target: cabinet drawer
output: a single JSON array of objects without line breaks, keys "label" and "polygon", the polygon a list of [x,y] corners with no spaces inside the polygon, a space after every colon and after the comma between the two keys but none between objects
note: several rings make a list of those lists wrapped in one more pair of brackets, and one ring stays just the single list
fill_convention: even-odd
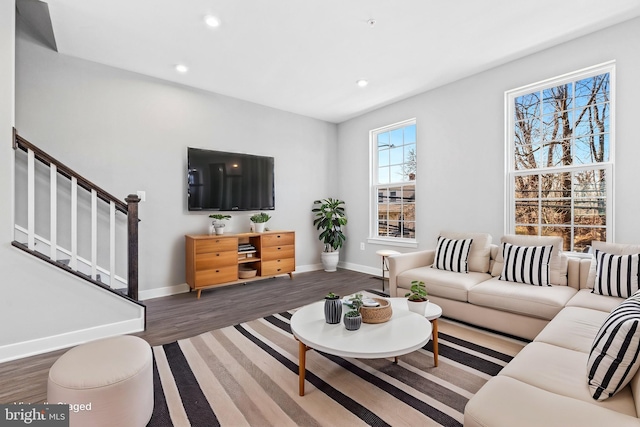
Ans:
[{"label": "cabinet drawer", "polygon": [[223,283],[230,282],[238,280],[238,268],[236,264],[232,266],[228,266],[212,269],[197,271],[195,275],[195,287],[199,287]]},{"label": "cabinet drawer", "polygon": [[197,254],[195,260],[196,267],[196,271],[210,269],[218,267],[222,267],[229,266],[237,264],[237,251],[226,251],[228,252],[223,252],[205,253]]},{"label": "cabinet drawer", "polygon": [[196,241],[196,254],[216,252],[233,251],[237,251],[238,245],[237,239],[233,238],[211,238],[213,239],[202,240]]},{"label": "cabinet drawer", "polygon": [[285,259],[281,259],[269,261],[262,261],[261,276],[269,276],[288,273],[295,270],[295,260],[292,258]]},{"label": "cabinet drawer", "polygon": [[266,247],[262,249],[261,258],[264,262],[265,261],[288,258],[294,258],[295,254],[295,245],[283,245],[279,246]]},{"label": "cabinet drawer", "polygon": [[268,247],[286,245],[293,245],[295,240],[295,234],[290,232],[286,233],[278,233],[270,234],[262,236],[262,247]]}]

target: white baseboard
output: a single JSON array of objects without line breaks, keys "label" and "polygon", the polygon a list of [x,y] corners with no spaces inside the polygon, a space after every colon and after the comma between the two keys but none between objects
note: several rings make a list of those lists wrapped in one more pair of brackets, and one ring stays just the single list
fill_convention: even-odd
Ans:
[{"label": "white baseboard", "polygon": [[189,292],[190,289],[188,284],[185,283],[177,285],[153,289],[149,290],[139,290],[139,299],[143,301],[145,300],[162,297],[183,293]]},{"label": "white baseboard", "polygon": [[144,318],[140,318],[114,323],[56,335],[3,346],[0,347],[0,363],[45,353],[78,345],[86,342],[108,337],[140,332],[144,330]]},{"label": "white baseboard", "polygon": [[349,270],[371,275],[373,276],[380,277],[381,273],[380,267],[373,267],[350,263],[340,262],[339,267]]}]

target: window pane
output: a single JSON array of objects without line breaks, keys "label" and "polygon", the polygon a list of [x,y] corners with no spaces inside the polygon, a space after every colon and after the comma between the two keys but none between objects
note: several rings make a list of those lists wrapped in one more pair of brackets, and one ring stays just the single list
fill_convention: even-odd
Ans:
[{"label": "window pane", "polygon": [[378,148],[388,148],[390,145],[389,137],[389,133],[387,132],[383,132],[385,133],[379,133],[377,136],[377,144]]},{"label": "window pane", "polygon": [[378,165],[381,166],[387,166],[390,164],[389,161],[389,149],[383,149],[379,151],[378,156]]},{"label": "window pane", "polygon": [[535,118],[525,121],[516,122],[515,127],[515,141],[516,145],[523,145],[537,143],[542,143],[541,132],[541,123],[539,118]]},{"label": "window pane", "polygon": [[529,225],[516,225],[515,230],[515,234],[520,235],[538,235],[538,228],[537,226]]},{"label": "window pane", "polygon": [[514,184],[515,190],[515,198],[538,198],[538,187],[539,177],[536,173],[536,175],[523,175],[515,176],[515,180]]},{"label": "window pane", "polygon": [[584,252],[588,251],[590,245],[591,246],[593,240],[602,241],[606,241],[606,228],[575,227],[574,232],[574,250],[578,252]]},{"label": "window pane", "polygon": [[606,201],[603,199],[578,199],[575,201],[574,216],[574,223],[581,225],[585,225],[602,226],[606,225]]},{"label": "window pane", "polygon": [[587,135],[602,133],[608,133],[610,130],[610,125],[609,104],[602,104],[589,107],[583,115],[579,123],[577,123],[573,133],[577,137]]},{"label": "window pane", "polygon": [[545,89],[543,92],[543,114],[548,114],[569,109],[572,104],[572,83],[561,85],[556,87]]},{"label": "window pane", "polygon": [[561,172],[563,173],[551,174],[546,174],[542,175],[542,182],[541,197],[571,197],[571,189],[572,187],[571,172]]},{"label": "window pane", "polygon": [[390,155],[390,164],[394,165],[401,164],[403,161],[403,147],[401,146],[397,146],[393,148],[392,147],[389,151]]},{"label": "window pane", "polygon": [[390,166],[390,182],[396,182],[403,181],[404,179],[404,175],[403,166],[401,165]]},{"label": "window pane", "polygon": [[572,244],[571,227],[545,227],[543,226],[541,230],[541,236],[559,236],[563,238],[563,250],[571,250]]},{"label": "window pane", "polygon": [[549,167],[566,166],[571,165],[572,161],[571,148],[571,142],[570,138],[565,140],[559,140],[549,141],[546,148],[543,152],[544,157],[543,160],[545,167]]},{"label": "window pane", "polygon": [[389,171],[390,167],[380,167],[378,170],[378,182],[381,184],[385,184],[390,182]]},{"label": "window pane", "polygon": [[411,221],[408,221],[404,223],[403,230],[403,237],[412,239],[415,238],[415,222]]},{"label": "window pane", "polygon": [[540,106],[539,93],[536,92],[515,98],[515,109],[514,120],[521,120],[530,118],[534,116],[540,116]]},{"label": "window pane", "polygon": [[593,103],[601,103],[609,100],[609,73],[599,75],[580,80],[575,83],[576,99],[576,106],[580,108]]},{"label": "window pane", "polygon": [[541,151],[540,146],[536,145],[534,146],[519,146],[515,147],[515,162],[514,166],[515,170],[524,170],[535,169],[539,167],[540,161],[540,155]]},{"label": "window pane", "polygon": [[538,211],[539,213],[539,205],[537,200],[533,201],[517,201],[515,205],[515,219],[516,223],[521,224],[538,224],[539,222]]},{"label": "window pane", "polygon": [[391,131],[391,137],[390,141],[391,147],[398,147],[402,145],[403,143],[403,130],[401,127],[400,129],[396,129]]},{"label": "window pane", "polygon": [[606,174],[604,169],[597,169],[595,170],[587,170],[574,173],[574,184],[576,197],[583,198],[606,197]]},{"label": "window pane", "polygon": [[583,137],[576,138],[575,147],[575,163],[580,164],[587,164],[605,162],[609,162],[609,144],[610,136],[607,132],[606,134],[591,135]]},{"label": "window pane", "polygon": [[415,143],[416,141],[416,125],[414,124],[412,125],[406,126],[404,129],[404,143],[406,144]]},{"label": "window pane", "polygon": [[571,225],[572,219],[571,200],[557,199],[543,199],[541,202],[541,216],[543,225],[544,224]]}]

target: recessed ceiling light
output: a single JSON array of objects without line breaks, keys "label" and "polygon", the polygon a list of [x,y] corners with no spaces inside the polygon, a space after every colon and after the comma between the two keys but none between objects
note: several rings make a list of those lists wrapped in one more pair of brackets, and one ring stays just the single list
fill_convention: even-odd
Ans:
[{"label": "recessed ceiling light", "polygon": [[368,81],[364,79],[361,79],[356,82],[359,87],[366,87],[368,85]]},{"label": "recessed ceiling light", "polygon": [[220,24],[220,20],[216,17],[212,15],[209,15],[205,16],[204,20],[207,25],[214,28],[219,26]]},{"label": "recessed ceiling light", "polygon": [[176,71],[180,73],[185,73],[188,71],[188,67],[183,64],[179,64],[175,66]]}]

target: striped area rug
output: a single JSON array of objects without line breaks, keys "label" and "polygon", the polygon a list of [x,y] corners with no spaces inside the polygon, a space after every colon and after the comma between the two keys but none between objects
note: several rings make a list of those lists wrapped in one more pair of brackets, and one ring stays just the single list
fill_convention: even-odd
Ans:
[{"label": "striped area rug", "polygon": [[399,358],[397,366],[391,359],[366,360],[342,358],[314,351],[307,352],[307,380],[305,397],[298,396],[298,344],[291,334],[289,321],[293,312],[284,312],[249,322],[217,330],[188,339],[153,348],[154,362],[155,409],[149,426],[354,426],[361,425],[384,426],[462,426],[465,403],[488,379],[497,374],[526,343],[443,319],[439,320],[439,366],[434,368],[431,342],[422,349]]}]

